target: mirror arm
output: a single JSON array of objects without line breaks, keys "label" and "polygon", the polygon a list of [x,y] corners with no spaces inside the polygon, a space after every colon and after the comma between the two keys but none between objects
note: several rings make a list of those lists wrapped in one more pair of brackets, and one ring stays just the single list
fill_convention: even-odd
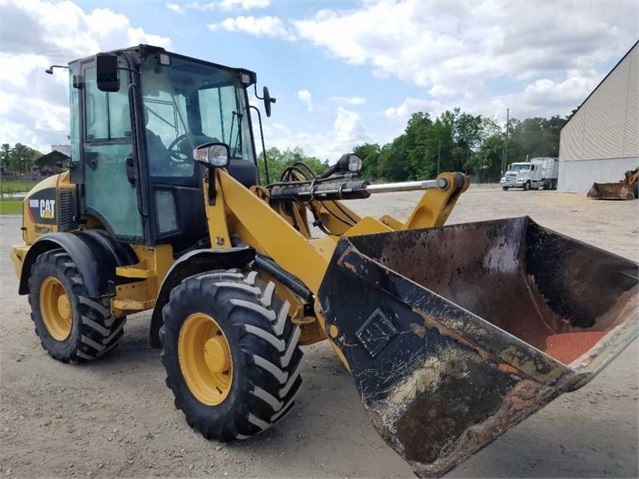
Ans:
[{"label": "mirror arm", "polygon": [[216,203],[216,197],[217,193],[216,192],[216,168],[209,165],[207,165],[208,171],[208,187],[207,191],[208,201],[209,205],[214,206]]},{"label": "mirror arm", "polygon": [[260,132],[262,146],[263,150],[263,154],[265,170],[266,184],[270,184],[270,181],[268,167],[268,163],[266,153],[264,138],[262,123],[261,113],[259,109],[253,105],[249,105],[249,108],[256,111],[258,115],[258,120]]},{"label": "mirror arm", "polygon": [[254,93],[255,97],[259,100],[264,100],[264,98],[259,96],[257,92],[257,84],[255,83],[253,84],[254,88]]}]

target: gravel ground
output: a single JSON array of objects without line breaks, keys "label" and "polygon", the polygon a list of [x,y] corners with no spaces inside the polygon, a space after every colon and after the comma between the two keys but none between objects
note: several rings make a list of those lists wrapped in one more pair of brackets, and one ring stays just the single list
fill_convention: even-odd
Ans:
[{"label": "gravel ground", "polygon": [[[385,445],[368,422],[351,379],[326,343],[305,348],[304,381],[294,412],[275,428],[251,440],[224,445],[207,441],[187,427],[181,412],[175,410],[157,351],[150,349],[146,341],[150,313],[129,317],[124,338],[114,353],[100,361],[80,366],[63,365],[49,358],[34,334],[26,298],[17,295],[17,283],[8,254],[10,244],[20,242],[20,217],[3,215],[0,219],[0,369],[0,475],[7,477],[338,477],[413,477],[410,467]],[[446,477],[638,477],[639,359],[636,341],[588,386],[560,398],[513,429],[452,472]],[[629,258],[639,261],[639,201],[607,202],[586,200],[585,195],[540,191],[503,191],[494,187],[474,187],[462,196],[448,223],[453,223],[528,215],[542,225]],[[394,193],[352,203],[352,207],[362,214],[407,216],[418,198],[417,193]]]}]

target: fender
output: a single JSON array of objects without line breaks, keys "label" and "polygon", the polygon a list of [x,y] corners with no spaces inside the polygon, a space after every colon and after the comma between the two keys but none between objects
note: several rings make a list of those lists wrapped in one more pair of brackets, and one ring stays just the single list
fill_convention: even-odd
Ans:
[{"label": "fender", "polygon": [[152,348],[161,348],[161,342],[159,336],[159,331],[163,323],[162,310],[169,299],[170,293],[175,287],[188,277],[209,271],[242,267],[255,260],[255,250],[246,246],[221,249],[202,249],[194,250],[184,255],[173,264],[167,273],[160,289],[152,315],[149,336],[149,343]]},{"label": "fender", "polygon": [[116,280],[115,267],[134,264],[138,261],[136,255],[128,245],[118,242],[102,230],[89,230],[80,232],[71,233],[59,232],[46,234],[38,238],[29,249],[24,260],[20,277],[19,294],[28,294],[28,281],[31,274],[31,267],[39,255],[50,250],[61,248],[69,255],[77,267],[88,295],[95,298],[107,295],[114,295]]}]

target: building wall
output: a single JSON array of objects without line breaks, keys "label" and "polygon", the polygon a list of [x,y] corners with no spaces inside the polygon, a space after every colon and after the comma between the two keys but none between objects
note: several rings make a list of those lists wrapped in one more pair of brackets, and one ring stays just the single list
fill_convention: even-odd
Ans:
[{"label": "building wall", "polygon": [[588,191],[593,182],[608,182],[621,180],[625,171],[639,166],[639,44],[635,44],[631,50],[586,100],[561,131],[560,141],[558,189],[564,191]]},{"label": "building wall", "polygon": [[624,172],[639,167],[639,157],[633,158],[618,158],[571,161],[560,162],[558,178],[558,190],[562,191],[581,192],[587,192],[594,182],[602,183],[613,182],[618,182],[624,178]]}]

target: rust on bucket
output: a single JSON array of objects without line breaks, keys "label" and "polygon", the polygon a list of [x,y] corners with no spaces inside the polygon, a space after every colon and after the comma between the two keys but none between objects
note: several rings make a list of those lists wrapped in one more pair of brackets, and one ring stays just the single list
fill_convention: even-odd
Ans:
[{"label": "rust on bucket", "polygon": [[600,339],[604,336],[604,332],[600,331],[585,331],[581,332],[565,333],[549,335],[545,341],[545,353],[566,364],[570,363],[595,346]]}]

